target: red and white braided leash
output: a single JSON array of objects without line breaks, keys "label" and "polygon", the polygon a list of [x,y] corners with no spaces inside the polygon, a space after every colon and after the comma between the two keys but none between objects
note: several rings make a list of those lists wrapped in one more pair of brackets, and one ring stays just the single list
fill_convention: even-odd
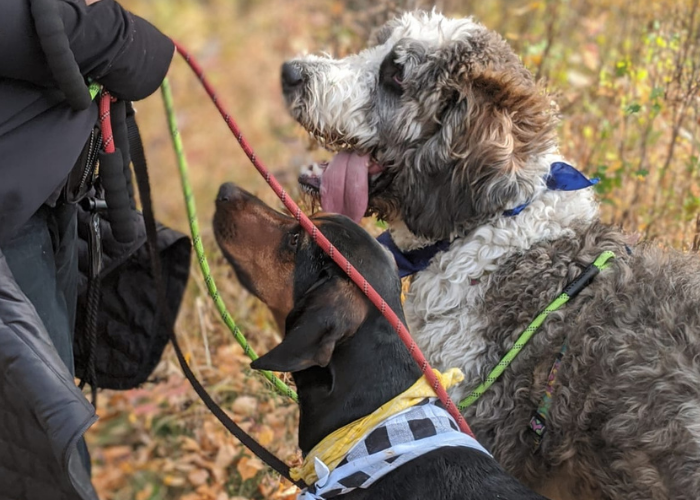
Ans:
[{"label": "red and white braided leash", "polygon": [[430,365],[410,335],[407,328],[385,301],[367,281],[329,241],[301,210],[266,167],[257,157],[236,123],[223,106],[214,89],[205,77],[202,69],[189,53],[179,44],[175,42],[178,53],[183,57],[197,76],[204,88],[243,150],[254,166],[274,191],[288,210],[299,222],[302,227],[312,238],[314,242],[318,244],[351,279],[380,311],[393,327],[405,345],[448,412],[455,418],[461,431],[473,437],[473,433],[463,417],[432,370]]}]

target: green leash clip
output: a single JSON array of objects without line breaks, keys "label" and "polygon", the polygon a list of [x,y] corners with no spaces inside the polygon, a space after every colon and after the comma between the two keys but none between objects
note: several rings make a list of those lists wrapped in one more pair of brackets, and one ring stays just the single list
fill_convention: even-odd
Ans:
[{"label": "green leash clip", "polygon": [[95,82],[91,82],[89,85],[88,89],[92,100],[94,100],[100,92],[102,88],[102,87],[99,83]]}]

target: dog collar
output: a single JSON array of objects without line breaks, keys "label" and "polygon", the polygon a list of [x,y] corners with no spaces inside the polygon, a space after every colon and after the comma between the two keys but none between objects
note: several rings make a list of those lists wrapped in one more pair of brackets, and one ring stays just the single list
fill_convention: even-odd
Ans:
[{"label": "dog collar", "polygon": [[389,231],[385,231],[376,240],[387,248],[393,255],[398,267],[400,279],[412,275],[426,268],[429,264],[432,258],[438,253],[447,250],[452,243],[448,240],[443,240],[429,246],[405,252],[401,251],[394,241]]},{"label": "dog collar", "polygon": [[[399,277],[403,278],[424,270],[435,255],[448,249],[451,244],[451,240],[442,240],[428,246],[419,249],[403,252],[398,248],[389,231],[385,231],[377,238],[378,242],[387,248],[393,255],[399,270]],[[549,173],[545,178],[546,185],[548,190],[567,191],[581,190],[592,186],[598,183],[599,179],[588,179],[585,175],[569,164],[562,162],[555,162],[551,164]],[[527,202],[502,213],[507,217],[513,217],[523,211],[532,201]],[[472,280],[471,285],[478,284],[478,280]]]},{"label": "dog collar", "polygon": [[[383,405],[372,413],[353,422],[339,429],[327,436],[312,449],[305,458],[301,466],[292,468],[289,473],[296,482],[302,478],[307,485],[311,485],[317,482],[319,478],[316,467],[317,459],[323,463],[329,471],[333,471],[336,467],[356,444],[373,429],[391,417],[419,403],[427,398],[436,397],[435,391],[423,375],[408,389]],[[465,375],[457,368],[453,368],[442,374],[437,370],[433,370],[443,387],[449,388],[463,381]]]},{"label": "dog collar", "polygon": [[312,500],[329,499],[343,495],[357,488],[367,488],[384,476],[408,462],[436,449],[455,446],[472,448],[489,456],[491,455],[472,437],[459,431],[456,423],[449,413],[438,403],[437,398],[425,398],[415,405],[390,417],[374,428],[348,451],[339,464],[331,471],[322,460],[315,458],[315,469],[319,479],[299,494],[297,500]]}]

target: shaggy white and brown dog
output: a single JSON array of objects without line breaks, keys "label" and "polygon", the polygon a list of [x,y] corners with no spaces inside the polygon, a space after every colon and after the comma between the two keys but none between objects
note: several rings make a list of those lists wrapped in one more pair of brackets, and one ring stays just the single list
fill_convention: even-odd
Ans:
[{"label": "shaggy white and brown dog", "polygon": [[[613,251],[617,258],[575,298],[549,318],[499,380],[464,414],[479,438],[511,474],[553,498],[640,499],[698,499],[700,493],[700,260],[695,256],[663,251],[648,243],[630,247],[625,235],[601,224],[592,188],[568,191],[547,188],[551,165],[563,161],[557,148],[555,111],[549,98],[501,37],[471,19],[449,19],[435,13],[412,13],[393,20],[378,31],[372,47],[341,60],[309,55],[286,62],[282,71],[283,88],[292,116],[336,155],[327,164],[314,166],[300,176],[302,186],[319,195],[324,210],[341,212],[357,220],[369,211],[390,223],[392,238],[403,252],[443,242],[427,267],[415,274],[405,306],[409,328],[423,351],[436,368],[460,367],[466,374],[466,382],[451,394],[458,401],[476,387],[509,349],[528,324],[604,251]],[[539,449],[533,452],[535,436],[528,423],[543,397],[552,365],[565,342],[569,345],[559,368],[545,433]]]}]

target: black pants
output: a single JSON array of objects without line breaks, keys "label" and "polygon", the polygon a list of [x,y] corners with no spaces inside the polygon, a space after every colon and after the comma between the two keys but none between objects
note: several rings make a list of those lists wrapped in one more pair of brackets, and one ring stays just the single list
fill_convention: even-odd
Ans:
[{"label": "black pants", "polygon": [[78,260],[77,247],[77,214],[75,205],[61,204],[54,208],[43,205],[32,217],[2,249],[16,281],[23,292],[32,303],[48,332],[60,357],[71,373],[74,373],[73,358],[73,343],[77,297]]},{"label": "black pants", "polygon": [[[73,375],[74,373],[73,345],[77,297],[78,262],[77,239],[77,210],[75,206],[60,203],[55,207],[42,206],[8,243],[3,245],[2,251],[18,285],[34,306],[46,329],[61,359]],[[87,469],[90,470],[90,458],[85,443],[82,438],[78,446]]]}]

